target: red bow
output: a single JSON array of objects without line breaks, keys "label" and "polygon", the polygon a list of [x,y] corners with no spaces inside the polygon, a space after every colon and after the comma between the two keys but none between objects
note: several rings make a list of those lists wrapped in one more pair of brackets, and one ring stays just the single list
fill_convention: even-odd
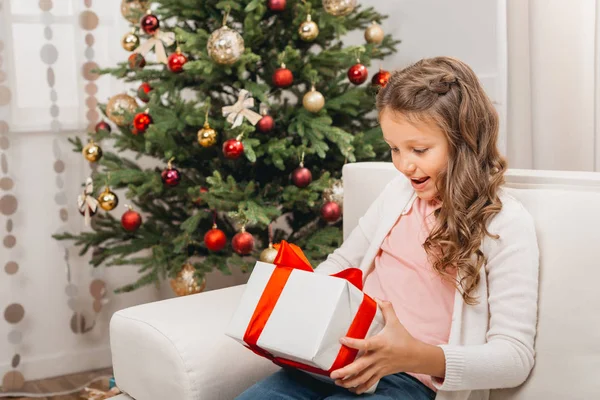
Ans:
[{"label": "red bow", "polygon": [[[327,371],[308,365],[274,356],[256,345],[259,338],[275,306],[292,271],[296,269],[313,272],[313,269],[300,248],[283,240],[274,262],[276,266],[264,290],[246,330],[244,337],[247,347],[259,355],[269,359],[281,366],[289,366],[318,374],[329,376],[331,372],[352,362],[356,357],[358,350],[342,346],[331,368]],[[373,299],[364,294],[363,300],[355,317],[346,335],[348,337],[364,339],[376,314],[377,306]],[[355,268],[350,268],[331,276],[347,280],[362,291],[362,270]]]}]

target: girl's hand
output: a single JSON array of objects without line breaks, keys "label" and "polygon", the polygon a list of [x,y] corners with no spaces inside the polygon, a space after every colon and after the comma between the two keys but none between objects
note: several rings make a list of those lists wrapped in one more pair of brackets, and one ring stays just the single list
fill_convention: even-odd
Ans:
[{"label": "girl's hand", "polygon": [[376,299],[377,304],[381,307],[385,323],[383,330],[378,334],[367,339],[340,338],[340,343],[348,347],[364,351],[363,355],[347,366],[334,371],[330,375],[337,385],[344,387],[358,394],[362,394],[384,376],[401,372],[411,371],[416,364],[415,351],[420,341],[412,337],[398,319],[391,303],[381,301]]}]

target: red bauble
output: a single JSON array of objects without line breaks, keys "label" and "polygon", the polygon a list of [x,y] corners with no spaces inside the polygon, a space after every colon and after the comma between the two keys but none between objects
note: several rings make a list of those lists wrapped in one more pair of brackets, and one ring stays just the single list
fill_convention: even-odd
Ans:
[{"label": "red bauble", "polygon": [[204,237],[204,241],[207,248],[212,251],[218,251],[224,248],[226,244],[226,236],[224,232],[216,227],[214,224],[211,230],[207,231]]},{"label": "red bauble", "polygon": [[133,125],[134,129],[133,129],[132,133],[136,134],[143,133],[147,130],[148,127],[153,121],[150,115],[146,112],[143,112],[136,114],[133,120]]},{"label": "red bauble", "polygon": [[95,132],[98,133],[100,132],[98,131],[104,130],[110,133],[111,131],[111,127],[107,122],[103,121],[102,121],[95,125]]},{"label": "red bauble", "polygon": [[348,71],[347,75],[349,80],[355,85],[359,85],[363,83],[367,80],[368,74],[367,68],[363,64],[357,63],[351,67]]},{"label": "red bauble", "polygon": [[179,51],[175,51],[177,52],[171,54],[168,58],[168,67],[170,71],[175,73],[179,73],[183,71],[183,67],[187,61],[188,61],[186,56]]},{"label": "red bauble", "polygon": [[269,115],[264,115],[258,122],[256,126],[259,131],[263,133],[267,133],[271,131],[274,127],[274,118]]},{"label": "red bauble", "polygon": [[146,14],[141,18],[140,23],[141,29],[146,33],[150,35],[154,35],[159,28],[160,24],[159,20],[155,15],[151,14]]},{"label": "red bauble", "polygon": [[291,71],[283,66],[275,70],[272,76],[272,81],[274,86],[281,88],[285,88],[290,86],[293,82],[293,75]]},{"label": "red bauble", "polygon": [[128,58],[128,63],[130,68],[134,70],[136,70],[143,69],[146,64],[145,58],[140,54],[138,53],[132,53]]},{"label": "red bauble", "polygon": [[146,103],[150,100],[149,93],[152,89],[152,87],[147,82],[143,82],[139,87],[137,91],[138,98],[142,101]]},{"label": "red bauble", "polygon": [[234,251],[240,255],[246,255],[251,253],[254,247],[254,240],[253,236],[249,233],[242,229],[242,231],[236,234],[232,239],[232,246]]},{"label": "red bauble", "polygon": [[292,173],[292,180],[295,185],[300,188],[303,188],[309,185],[312,181],[312,174],[310,170],[303,166],[296,168]]},{"label": "red bauble", "polygon": [[286,0],[268,0],[268,7],[271,11],[278,12],[284,11],[286,6]]},{"label": "red bauble", "polygon": [[172,187],[178,185],[181,179],[181,175],[179,171],[176,169],[171,167],[166,169],[162,171],[161,176],[161,177],[165,185]]},{"label": "red bauble", "polygon": [[223,154],[229,159],[237,159],[242,155],[244,151],[244,147],[241,141],[235,138],[231,138],[224,142],[222,148]]},{"label": "red bauble", "polygon": [[130,232],[134,232],[138,229],[142,222],[141,215],[137,212],[130,209],[123,214],[121,218],[121,224],[124,229]]},{"label": "red bauble", "polygon": [[380,69],[379,72],[374,75],[371,81],[372,85],[383,87],[385,87],[387,84],[391,75],[390,72],[382,69]]},{"label": "red bauble", "polygon": [[340,218],[341,214],[341,208],[338,203],[331,201],[324,203],[321,209],[321,215],[324,220],[328,222],[335,222]]}]

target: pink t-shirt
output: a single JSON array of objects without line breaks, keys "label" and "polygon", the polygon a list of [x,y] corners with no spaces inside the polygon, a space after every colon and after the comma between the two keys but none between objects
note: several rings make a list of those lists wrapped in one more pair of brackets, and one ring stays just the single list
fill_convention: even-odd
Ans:
[{"label": "pink t-shirt", "polygon": [[[450,333],[455,287],[436,272],[427,258],[423,245],[435,222],[434,211],[441,206],[417,198],[412,205],[404,212],[385,238],[375,259],[375,266],[365,279],[364,292],[370,296],[391,302],[400,321],[412,336],[419,340],[432,345],[446,344]],[[411,374],[436,392],[429,375]]]}]

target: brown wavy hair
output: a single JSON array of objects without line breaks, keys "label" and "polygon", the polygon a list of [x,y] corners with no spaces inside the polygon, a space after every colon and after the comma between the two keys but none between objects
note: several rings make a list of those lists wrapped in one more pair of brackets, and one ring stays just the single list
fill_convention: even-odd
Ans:
[{"label": "brown wavy hair", "polygon": [[[497,148],[499,121],[497,112],[471,68],[460,60],[449,57],[438,57],[422,60],[404,69],[393,72],[387,84],[377,95],[377,108],[380,114],[385,109],[399,113],[410,121],[433,122],[445,133],[449,144],[449,155],[447,167],[439,174],[437,185],[438,195],[443,205],[436,213],[436,224],[423,246],[436,271],[456,284],[467,304],[475,304],[478,300],[472,295],[479,282],[479,273],[486,260],[480,248],[485,235],[495,238],[500,236],[489,233],[486,226],[493,216],[500,212],[502,205],[498,195],[498,189],[503,183],[507,164]],[[460,271],[460,280],[453,279],[453,271]]]}]

